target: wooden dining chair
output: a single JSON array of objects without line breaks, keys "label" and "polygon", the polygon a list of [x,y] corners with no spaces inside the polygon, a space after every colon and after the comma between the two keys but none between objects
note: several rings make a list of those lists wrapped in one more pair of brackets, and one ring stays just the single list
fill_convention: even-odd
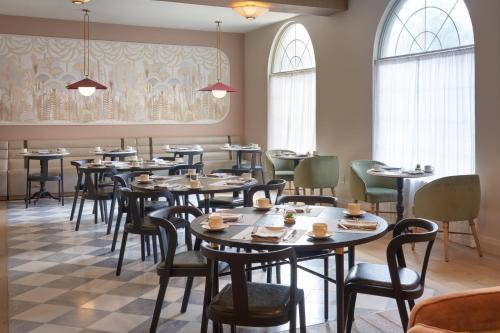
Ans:
[{"label": "wooden dining chair", "polygon": [[278,198],[282,196],[286,184],[286,180],[278,179],[273,179],[262,185],[255,185],[247,192],[245,206],[248,207],[252,207],[254,204],[254,198],[255,194],[259,192],[263,192],[265,197],[272,202],[271,191],[276,191],[276,196],[274,202],[275,203],[277,202]]},{"label": "wooden dining chair", "polygon": [[80,192],[84,190],[84,180],[83,173],[80,169],[81,166],[85,164],[91,163],[95,160],[93,159],[83,159],[79,160],[74,160],[69,163],[76,168],[77,180],[75,186],[75,190],[70,217],[70,221],[73,221],[74,215],[76,208],[77,203]]},{"label": "wooden dining chair", "polygon": [[[198,217],[204,214],[194,206],[176,206],[155,211],[149,215],[151,223],[158,228],[159,232],[160,244],[163,260],[157,267],[157,272],[160,277],[160,287],[157,298],[150,329],[151,333],[156,332],[157,327],[169,281],[171,277],[187,277],[187,280],[181,307],[181,313],[186,312],[193,283],[194,277],[205,277],[205,289],[204,304],[202,316],[201,332],[207,332],[207,323],[206,310],[208,302],[210,298],[211,286],[209,280],[210,271],[209,266],[206,260],[201,254],[199,250],[199,243],[195,246],[195,250],[192,249],[191,244],[187,240],[191,238],[189,226],[189,221],[182,218],[187,214],[193,217]],[[187,245],[187,251],[176,253],[178,241],[177,229],[185,228],[186,241]]]},{"label": "wooden dining chair", "polygon": [[127,211],[128,221],[124,227],[120,249],[120,252],[117,266],[116,275],[120,275],[126,247],[127,240],[129,234],[136,234],[141,236],[141,260],[145,261],[145,250],[147,246],[149,256],[150,250],[149,237],[152,237],[153,247],[153,256],[155,264],[158,260],[157,255],[157,242],[156,240],[159,235],[158,228],[154,225],[153,225],[149,216],[145,216],[144,203],[147,200],[157,200],[164,197],[168,206],[173,206],[175,203],[174,196],[168,191],[155,191],[147,192],[133,191],[128,188],[122,188],[120,191],[122,196],[126,201],[128,205]]},{"label": "wooden dining chair", "polygon": [[[231,283],[227,285],[220,291],[214,290],[213,294],[217,293],[208,304],[206,310],[207,318],[213,321],[214,332],[222,332],[222,324],[231,325],[231,331],[235,332],[237,326],[264,327],[271,327],[289,323],[289,332],[296,332],[296,309],[299,305],[300,333],[306,333],[304,294],[303,290],[297,288],[297,262],[294,249],[287,248],[276,251],[253,253],[243,253],[225,252],[212,249],[206,246],[201,246],[201,254],[207,258],[211,273],[215,271],[216,263],[223,262],[230,264]],[[254,263],[267,262],[275,262],[278,261],[288,261],[290,265],[290,286],[276,284],[248,282],[246,277],[245,267]],[[217,278],[211,274],[210,281]]]},{"label": "wooden dining chair", "polygon": [[[345,280],[345,308],[347,312],[347,322],[346,329],[347,333],[351,332],[357,293],[393,298],[396,300],[403,329],[406,333],[408,322],[408,315],[405,302],[406,300],[411,310],[415,304],[414,300],[423,295],[427,268],[433,244],[437,234],[438,228],[437,223],[424,219],[414,218],[402,220],[396,224],[393,233],[393,238],[389,243],[386,251],[387,265],[364,263],[357,264],[350,269]],[[425,254],[421,264],[421,271],[417,272],[407,267],[402,245],[411,243],[427,243]],[[417,227],[420,233],[407,233],[407,231]]]},{"label": "wooden dining chair", "polygon": [[[285,196],[282,196],[277,199],[277,204],[294,203],[303,203],[307,205],[328,205],[336,207],[338,201],[335,197],[329,196],[318,196],[296,195],[289,195]],[[322,250],[320,251],[301,251],[297,253],[298,261],[308,261],[310,257],[314,257],[314,259],[323,259],[323,275],[329,277],[329,257],[336,254],[330,250]],[[329,314],[329,298],[328,294],[329,288],[329,282],[324,279],[324,316],[325,320],[328,320]]]}]

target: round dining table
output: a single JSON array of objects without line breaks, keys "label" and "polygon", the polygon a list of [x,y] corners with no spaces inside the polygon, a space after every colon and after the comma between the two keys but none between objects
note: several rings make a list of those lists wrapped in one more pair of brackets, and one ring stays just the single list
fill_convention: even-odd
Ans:
[{"label": "round dining table", "polygon": [[99,168],[114,167],[117,171],[124,172],[129,172],[140,171],[149,172],[174,169],[173,168],[177,166],[184,165],[186,164],[182,162],[168,161],[154,161],[150,162],[148,161],[144,162],[127,161],[129,162],[121,161],[105,161],[99,165],[92,163],[84,164],[79,168]]},{"label": "round dining table", "polygon": [[289,160],[293,161],[295,167],[303,160],[309,157],[313,157],[306,154],[275,154],[277,155],[273,155],[273,158],[281,159],[282,160]]},{"label": "round dining table", "polygon": [[397,222],[403,219],[404,210],[403,199],[403,189],[404,179],[411,178],[416,178],[429,177],[433,175],[433,172],[415,171],[413,170],[395,169],[392,168],[387,170],[383,169],[378,170],[372,169],[367,170],[367,174],[375,176],[392,178],[396,178],[397,182],[397,200],[396,209],[397,215],[396,222]]},{"label": "round dining table", "polygon": [[[372,231],[344,230],[337,224],[345,218],[342,208],[311,206],[316,213],[311,215],[296,216],[296,223],[290,226],[284,226],[288,229],[280,241],[275,243],[252,240],[247,234],[254,232],[258,227],[277,226],[283,223],[283,214],[273,213],[272,209],[268,212],[258,210],[252,207],[240,208],[223,211],[223,214],[241,214],[240,222],[231,223],[228,228],[218,232],[209,231],[204,228],[208,219],[208,215],[201,216],[191,222],[191,232],[197,238],[213,244],[228,246],[250,250],[276,250],[288,247],[294,248],[298,251],[306,251],[329,250],[334,251],[335,255],[336,275],[335,279],[325,276],[300,266],[298,267],[331,282],[336,283],[337,332],[344,332],[344,321],[338,318],[345,318],[344,299],[344,260],[345,248],[348,248],[348,264],[350,269],[355,263],[355,246],[367,243],[378,239],[385,235],[388,229],[388,224],[383,218],[366,213],[358,221],[377,221],[377,229]],[[308,236],[307,232],[312,230],[312,223],[320,221],[328,223],[328,229],[334,233],[332,237],[325,239],[315,239]]]},{"label": "round dining table", "polygon": [[202,163],[203,161],[203,154],[204,150],[202,148],[186,147],[172,147],[167,149],[163,149],[164,152],[168,153],[172,153],[174,154],[174,158],[177,157],[181,157],[188,156],[188,163],[189,165],[193,165],[194,161],[194,156],[198,156],[199,154],[199,162]]},{"label": "round dining table", "polygon": [[143,191],[168,191],[178,197],[188,198],[189,195],[197,195],[202,194],[204,198],[204,209],[205,213],[210,213],[210,196],[217,193],[230,193],[243,191],[244,201],[246,200],[246,192],[252,187],[257,184],[257,180],[253,179],[249,180],[245,180],[238,176],[211,177],[197,175],[202,187],[197,188],[191,188],[190,183],[190,177],[186,175],[171,176],[158,178],[153,178],[146,182],[142,182],[136,179],[130,183],[131,189]]},{"label": "round dining table", "polygon": [[109,158],[111,161],[122,160],[126,157],[136,156],[138,151],[134,150],[125,150],[117,149],[115,150],[107,150],[93,151],[91,152],[95,155],[102,156],[102,160],[103,159]]},{"label": "round dining table", "polygon": [[254,168],[257,164],[257,155],[259,155],[259,165],[263,166],[260,158],[262,151],[260,147],[250,146],[246,146],[232,145],[230,146],[224,146],[219,149],[224,150],[222,151],[236,152],[236,168],[241,169],[243,164],[242,163],[244,154],[251,154],[251,164]]}]

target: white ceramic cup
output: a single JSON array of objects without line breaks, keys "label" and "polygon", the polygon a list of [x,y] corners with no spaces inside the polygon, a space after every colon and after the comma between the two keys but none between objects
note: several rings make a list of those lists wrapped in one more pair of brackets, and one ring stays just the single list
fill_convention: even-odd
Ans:
[{"label": "white ceramic cup", "polygon": [[131,146],[127,146],[126,149],[128,151],[132,151],[135,149]]},{"label": "white ceramic cup", "polygon": [[27,148],[23,148],[22,151],[22,153],[28,153],[28,149]]},{"label": "white ceramic cup", "polygon": [[93,162],[97,165],[101,165],[102,164],[102,160],[101,159],[97,159]]},{"label": "white ceramic cup", "polygon": [[225,143],[224,146],[224,148],[229,148],[230,146],[230,144],[229,143]]},{"label": "white ceramic cup", "polygon": [[214,214],[210,214],[208,218],[208,225],[211,229],[215,229],[219,228],[223,226],[223,219],[221,215],[217,213],[212,213]]},{"label": "white ceramic cup", "polygon": [[97,146],[94,148],[96,152],[100,152],[102,150],[100,146]]},{"label": "white ceramic cup", "polygon": [[269,208],[270,206],[270,200],[267,198],[261,198],[257,199],[257,206],[260,208]]},{"label": "white ceramic cup", "polygon": [[312,229],[314,236],[318,237],[322,237],[326,236],[328,232],[327,228],[327,224],[322,222],[316,222],[318,223],[313,223],[312,228],[314,229]]},{"label": "white ceramic cup", "polygon": [[141,181],[148,181],[150,179],[150,175],[148,174],[142,174],[137,178]]},{"label": "white ceramic cup", "polygon": [[190,187],[194,189],[197,189],[201,187],[201,183],[200,181],[196,179],[192,179],[191,181],[190,179]]},{"label": "white ceramic cup", "polygon": [[380,164],[374,164],[373,167],[374,170],[379,171],[383,168],[382,167]]},{"label": "white ceramic cup", "polygon": [[162,147],[166,150],[169,150],[170,148],[170,146],[169,145],[165,145]]},{"label": "white ceramic cup", "polygon": [[243,179],[247,181],[247,180],[251,180],[252,178],[252,174],[250,173],[242,173],[241,176]]},{"label": "white ceramic cup", "polygon": [[361,207],[359,203],[348,203],[348,207],[347,210],[349,214],[351,214],[355,215],[360,214],[361,210]]},{"label": "white ceramic cup", "polygon": [[251,143],[250,146],[254,148],[259,148],[259,145],[255,143]]},{"label": "white ceramic cup", "polygon": [[429,173],[432,172],[433,172],[433,167],[430,165],[425,165],[424,167],[424,171]]}]

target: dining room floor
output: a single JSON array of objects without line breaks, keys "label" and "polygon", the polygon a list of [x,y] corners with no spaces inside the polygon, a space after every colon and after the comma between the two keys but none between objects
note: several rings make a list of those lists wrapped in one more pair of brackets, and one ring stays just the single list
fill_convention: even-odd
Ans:
[{"label": "dining room floor", "polygon": [[[85,208],[80,230],[74,231],[75,222],[69,222],[70,203],[62,207],[55,201],[42,200],[39,204],[25,209],[22,201],[9,202],[6,209],[8,225],[8,285],[10,333],[77,332],[144,332],[148,331],[158,289],[158,279],[152,257],[147,257],[146,262],[141,262],[138,237],[129,237],[122,274],[118,278],[115,273],[119,250],[110,253],[111,235],[106,235],[106,225],[102,223],[94,224],[90,204]],[[437,241],[429,267],[428,283],[424,297],[453,291],[500,284],[500,258],[487,255],[479,260],[472,249],[457,245],[450,246],[451,260],[448,264],[442,261],[442,243]],[[199,332],[199,323],[201,318],[204,281],[196,278],[187,313],[180,314],[180,308],[185,282],[185,278],[173,278],[169,285],[161,316],[158,332]],[[377,297],[360,295],[357,302],[354,332],[400,332],[399,318],[394,300]],[[335,286],[331,284],[329,294],[329,321],[325,323],[323,317],[323,282],[318,278],[299,270],[298,285],[305,290],[308,332],[335,332]],[[383,262],[388,237],[357,248],[357,261]],[[410,266],[418,263],[422,256],[422,250],[417,246],[416,252],[409,251],[408,258]],[[264,332],[286,331],[287,326],[268,329],[238,329],[242,332]],[[306,266],[322,271],[322,261],[311,261]],[[254,281],[265,281],[265,273],[259,270],[254,272]],[[334,266],[332,261],[330,274],[334,276]],[[229,278],[224,278],[221,284],[227,283]],[[286,268],[283,274],[286,283]]]}]

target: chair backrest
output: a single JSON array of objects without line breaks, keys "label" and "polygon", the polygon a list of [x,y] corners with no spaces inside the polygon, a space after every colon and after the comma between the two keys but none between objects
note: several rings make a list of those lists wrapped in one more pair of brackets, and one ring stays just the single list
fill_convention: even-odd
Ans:
[{"label": "chair backrest", "polygon": [[290,265],[290,290],[289,307],[291,312],[289,317],[294,318],[295,314],[297,294],[297,262],[295,250],[292,248],[287,248],[275,251],[252,253],[243,253],[225,252],[212,249],[206,246],[201,246],[202,255],[206,257],[211,268],[213,263],[220,261],[228,263],[230,268],[234,311],[235,319],[244,322],[249,311],[248,296],[248,288],[245,267],[250,264],[255,263],[285,261],[289,261]]},{"label": "chair backrest", "polygon": [[481,197],[480,182],[479,175],[456,175],[437,179],[426,184],[415,193],[413,210],[415,216],[440,221],[455,221],[470,220],[478,217]]},{"label": "chair backrest", "polygon": [[173,194],[168,191],[133,191],[128,188],[120,188],[120,196],[126,200],[128,207],[128,214],[130,214],[131,220],[136,228],[140,228],[144,221],[144,210],[142,206],[141,208],[141,203],[148,199],[155,200],[162,198],[166,198],[167,204],[168,206],[172,206],[176,203]]},{"label": "chair backrest", "polygon": [[[438,230],[437,224],[431,221],[419,218],[413,218],[409,219],[403,219],[397,223],[393,231],[393,238],[389,243],[387,247],[386,254],[388,266],[393,286],[396,291],[401,290],[401,283],[399,273],[400,268],[406,267],[406,263],[403,250],[403,245],[410,243],[420,243],[427,242],[427,245],[424,257],[422,261],[422,267],[420,275],[420,283],[422,287],[424,287],[427,268],[430,255]],[[416,233],[406,233],[412,228],[419,228]],[[426,231],[421,232],[422,228]]]},{"label": "chair backrest", "polygon": [[172,168],[169,172],[170,175],[180,175],[187,172],[188,169],[196,169],[196,173],[198,174],[202,174],[203,172],[204,165],[201,161],[191,165],[185,164],[179,165]]},{"label": "chair backrest", "polygon": [[282,196],[276,199],[276,204],[282,204],[292,202],[301,202],[309,205],[326,204],[334,206],[332,207],[337,207],[338,200],[334,197],[330,196],[317,196],[295,195],[288,195],[286,196]]},{"label": "chair backrest", "polygon": [[305,159],[300,162],[295,169],[294,178],[294,184],[296,187],[309,188],[334,188],[338,185],[339,175],[339,164],[337,156],[315,156]]},{"label": "chair backrest", "polygon": [[252,207],[254,201],[253,196],[254,198],[255,193],[262,191],[267,199],[271,200],[271,191],[277,191],[275,203],[276,203],[277,199],[281,196],[284,190],[286,184],[286,180],[277,179],[275,180],[270,180],[267,184],[261,185],[255,185],[247,192],[245,206],[248,207]]},{"label": "chair backrest", "polygon": [[397,189],[397,180],[394,178],[376,176],[367,174],[367,170],[371,169],[376,164],[385,165],[384,163],[373,160],[355,160],[350,162],[350,176],[349,181],[351,196],[353,199],[362,201],[366,200],[365,196],[367,187],[379,187],[384,188]]},{"label": "chair backrest", "polygon": [[294,162],[291,160],[286,160],[277,158],[274,156],[279,155],[285,153],[295,154],[295,152],[290,150],[286,150],[282,149],[284,150],[270,150],[266,151],[266,160],[268,163],[268,167],[270,166],[273,170],[273,172],[278,171],[293,171],[295,168]]},{"label": "chair backrest", "polygon": [[82,187],[84,184],[84,180],[82,176],[83,173],[82,172],[80,169],[81,166],[86,164],[91,163],[95,160],[93,159],[82,159],[78,160],[73,160],[69,163],[76,168],[77,176],[78,177],[77,182],[79,183],[76,185]]},{"label": "chair backrest", "polygon": [[106,167],[94,168],[80,168],[80,170],[84,176],[84,181],[85,189],[90,196],[96,195],[99,182],[102,178],[102,175],[107,174],[115,174],[116,170],[114,166],[104,166]]},{"label": "chair backrest", "polygon": [[[165,258],[164,263],[166,269],[172,267],[178,241],[177,229],[184,228],[185,230],[186,239],[191,236],[190,226],[190,222],[184,219],[182,215],[187,214],[196,217],[202,216],[203,214],[199,209],[193,206],[173,206],[157,210],[149,214],[152,223],[159,228],[160,244],[160,248]],[[186,242],[188,250],[192,250],[191,242]],[[176,219],[172,219],[175,215]]]}]

